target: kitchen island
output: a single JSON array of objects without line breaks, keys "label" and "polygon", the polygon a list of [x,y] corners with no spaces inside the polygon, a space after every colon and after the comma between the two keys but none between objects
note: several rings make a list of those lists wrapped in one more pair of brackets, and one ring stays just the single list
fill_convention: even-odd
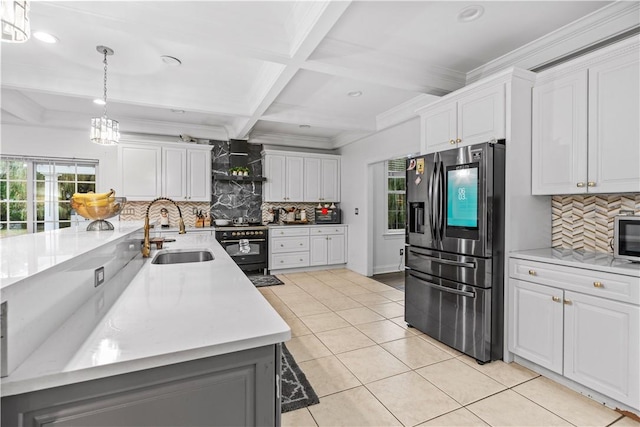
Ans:
[{"label": "kitchen island", "polygon": [[[62,324],[49,334],[2,379],[2,421],[3,425],[180,425],[279,425],[279,343],[290,339],[290,329],[210,234],[196,233],[176,236],[176,242],[166,243],[163,250],[208,249],[214,256],[212,261],[176,264],[151,264],[156,251],[146,260],[138,253],[140,229],[121,231],[122,235],[112,240],[113,232],[86,232],[80,229],[57,231],[75,234],[75,239],[96,239],[96,233],[104,236],[105,245],[120,249],[126,241],[127,261],[101,285],[78,307],[67,307],[68,315]],[[86,271],[94,272],[95,258],[89,251],[64,262],[83,260],[91,266]],[[122,258],[122,251],[101,249],[106,253],[99,258],[107,263],[113,258]],[[8,302],[9,312],[25,308],[12,306],[11,293],[6,298],[3,292],[2,302]],[[29,286],[29,276],[11,286]],[[40,292],[56,292],[41,287]],[[4,251],[10,243],[3,242]],[[13,328],[9,320],[8,332]]]}]

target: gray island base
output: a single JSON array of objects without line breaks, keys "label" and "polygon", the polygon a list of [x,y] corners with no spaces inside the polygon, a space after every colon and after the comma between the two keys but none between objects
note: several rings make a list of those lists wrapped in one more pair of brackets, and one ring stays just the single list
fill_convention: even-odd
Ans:
[{"label": "gray island base", "polygon": [[109,426],[265,426],[280,425],[280,344],[276,344],[104,378],[5,397],[2,400],[2,426],[76,426],[80,427]]}]

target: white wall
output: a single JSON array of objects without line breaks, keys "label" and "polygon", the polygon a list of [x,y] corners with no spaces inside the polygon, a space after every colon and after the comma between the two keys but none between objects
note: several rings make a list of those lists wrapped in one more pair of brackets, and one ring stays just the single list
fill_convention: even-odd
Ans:
[{"label": "white wall", "polygon": [[405,237],[405,233],[397,234],[386,234],[387,199],[386,186],[386,174],[385,161],[369,165],[373,178],[372,193],[373,239],[372,243],[373,249],[373,263],[372,268],[373,274],[387,273],[401,270],[404,266],[404,257],[399,254],[400,249],[404,249]]},{"label": "white wall", "polygon": [[102,146],[89,142],[89,122],[86,131],[33,126],[27,125],[2,124],[1,132],[0,155],[15,155],[87,159],[98,160],[99,164],[97,182],[97,191],[101,192],[115,187],[118,181],[117,172],[117,146]]},{"label": "white wall", "polygon": [[[341,207],[343,211],[343,222],[349,225],[348,248],[348,268],[359,273],[369,275],[373,274],[372,263],[368,265],[368,259],[373,259],[373,247],[374,243],[373,232],[374,227],[373,204],[373,170],[368,165],[390,159],[418,153],[420,148],[420,130],[419,117],[380,132],[341,148]],[[359,214],[354,214],[357,207]]]}]

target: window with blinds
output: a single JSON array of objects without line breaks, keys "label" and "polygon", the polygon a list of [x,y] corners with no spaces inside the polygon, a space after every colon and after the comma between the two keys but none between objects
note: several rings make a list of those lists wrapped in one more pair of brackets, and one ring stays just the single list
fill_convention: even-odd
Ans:
[{"label": "window with blinds", "polygon": [[406,216],[405,196],[406,192],[406,159],[401,158],[387,161],[386,164],[387,177],[386,175],[387,193],[387,232],[403,232],[405,228]]},{"label": "window with blinds", "polygon": [[84,218],[77,218],[70,204],[70,198],[76,192],[96,191],[96,181],[97,161],[85,160],[10,157],[2,156],[0,160],[0,237],[70,227],[73,221]]}]

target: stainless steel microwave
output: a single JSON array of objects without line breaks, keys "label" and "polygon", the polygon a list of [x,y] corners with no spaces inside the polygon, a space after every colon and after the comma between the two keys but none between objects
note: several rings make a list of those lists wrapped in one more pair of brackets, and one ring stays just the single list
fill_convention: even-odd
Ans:
[{"label": "stainless steel microwave", "polygon": [[339,208],[328,209],[315,209],[315,223],[320,224],[341,224],[341,212]]},{"label": "stainless steel microwave", "polygon": [[614,257],[617,258],[629,260],[633,262],[640,262],[640,216],[628,215],[620,215],[615,217],[614,228],[614,239],[613,243]]}]

